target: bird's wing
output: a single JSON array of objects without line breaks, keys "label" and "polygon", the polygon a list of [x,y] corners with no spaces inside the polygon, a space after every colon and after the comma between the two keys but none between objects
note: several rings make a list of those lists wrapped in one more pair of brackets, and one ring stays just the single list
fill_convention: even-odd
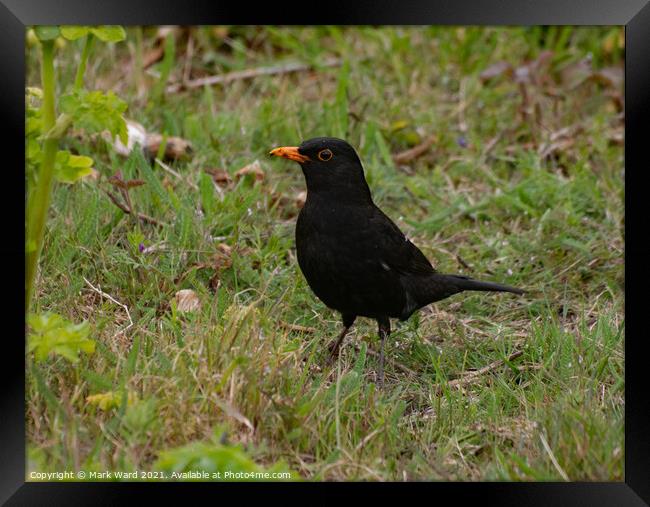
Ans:
[{"label": "bird's wing", "polygon": [[436,272],[430,262],[420,250],[405,236],[395,223],[378,208],[376,207],[370,218],[370,228],[378,233],[380,254],[381,260],[383,262],[392,269],[401,274],[408,275],[428,275]]}]

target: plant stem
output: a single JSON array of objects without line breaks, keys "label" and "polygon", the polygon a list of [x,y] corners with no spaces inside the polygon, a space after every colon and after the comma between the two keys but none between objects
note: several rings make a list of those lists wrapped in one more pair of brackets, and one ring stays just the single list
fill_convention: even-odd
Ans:
[{"label": "plant stem", "polygon": [[[43,157],[34,192],[29,195],[27,219],[26,278],[26,293],[25,308],[28,313],[33,292],[38,262],[42,248],[46,218],[53,184],[54,166],[58,145],[58,139],[45,139],[43,149]],[[41,77],[43,93],[42,112],[42,134],[47,133],[54,125],[56,120],[55,109],[54,41],[42,41]]]},{"label": "plant stem", "polygon": [[77,90],[81,89],[83,85],[83,81],[86,69],[87,62],[94,42],[94,37],[92,33],[87,34],[79,66],[75,78],[74,89]]}]

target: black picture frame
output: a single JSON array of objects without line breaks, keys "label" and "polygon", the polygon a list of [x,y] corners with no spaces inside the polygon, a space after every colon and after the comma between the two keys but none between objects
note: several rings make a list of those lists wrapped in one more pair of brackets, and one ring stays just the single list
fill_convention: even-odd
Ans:
[{"label": "black picture frame", "polygon": [[[269,24],[433,24],[460,25],[624,25],[626,41],[625,83],[625,288],[626,294],[625,385],[625,482],[615,483],[503,483],[335,484],[210,484],[224,492],[246,495],[279,489],[302,501],[324,502],[359,489],[367,500],[377,493],[386,501],[391,497],[403,501],[413,493],[424,494],[431,501],[442,502],[446,492],[454,503],[513,505],[647,505],[650,501],[650,414],[643,327],[644,288],[649,285],[650,249],[646,243],[648,212],[647,193],[650,168],[648,137],[643,125],[650,116],[650,6],[647,0],[463,0],[413,1],[407,4],[383,0],[356,4],[336,1],[307,3],[291,8],[274,2],[249,4],[203,0],[168,1],[86,0],[0,0],[0,49],[4,71],[0,84],[3,117],[1,123],[5,165],[1,175],[9,191],[0,202],[4,241],[0,243],[4,289],[3,362],[0,404],[0,502],[10,505],[111,504],[128,501],[135,488],[165,494],[190,485],[162,483],[25,483],[25,413],[24,325],[18,315],[24,315],[24,272],[16,266],[24,266],[24,172],[24,126],[25,26],[36,24],[120,24],[124,25]],[[318,487],[318,498],[305,500]]]}]

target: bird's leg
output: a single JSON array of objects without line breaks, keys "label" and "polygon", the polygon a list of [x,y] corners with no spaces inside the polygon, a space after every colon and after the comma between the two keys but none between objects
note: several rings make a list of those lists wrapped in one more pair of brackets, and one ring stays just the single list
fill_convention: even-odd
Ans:
[{"label": "bird's leg", "polygon": [[335,356],[338,357],[339,348],[344,338],[347,334],[349,330],[352,326],[357,316],[353,316],[343,315],[343,322],[344,328],[337,338],[335,342],[331,343],[329,347],[330,353],[328,358],[328,362],[331,362]]},{"label": "bird's leg", "polygon": [[339,335],[335,342],[333,342],[328,346],[330,353],[328,358],[328,362],[331,362],[335,356],[338,356],[339,347],[350,328],[351,327],[344,327],[344,328]]},{"label": "bird's leg", "polygon": [[378,369],[377,382],[379,387],[383,387],[384,373],[384,347],[386,338],[390,335],[390,322],[389,318],[385,317],[386,318],[377,319],[379,335],[380,339],[380,346],[379,365]]}]

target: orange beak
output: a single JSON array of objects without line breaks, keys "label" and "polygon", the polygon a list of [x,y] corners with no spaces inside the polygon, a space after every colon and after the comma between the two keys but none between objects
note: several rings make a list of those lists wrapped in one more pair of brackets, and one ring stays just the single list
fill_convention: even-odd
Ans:
[{"label": "orange beak", "polygon": [[310,160],[310,158],[304,155],[300,154],[297,147],[279,147],[270,151],[270,155],[282,157],[302,163]]}]

